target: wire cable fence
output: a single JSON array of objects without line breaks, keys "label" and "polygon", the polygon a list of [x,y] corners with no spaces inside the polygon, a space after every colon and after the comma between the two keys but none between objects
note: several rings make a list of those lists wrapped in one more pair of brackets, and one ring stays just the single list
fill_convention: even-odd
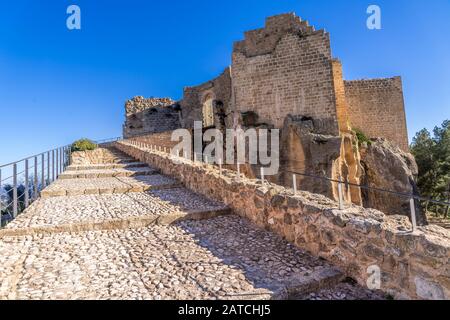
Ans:
[{"label": "wire cable fence", "polygon": [[[347,204],[345,200],[344,190],[348,190],[350,186],[362,190],[385,193],[400,198],[404,198],[406,202],[409,200],[410,217],[412,226],[414,232],[417,228],[417,209],[416,202],[420,203],[433,204],[443,206],[450,208],[450,202],[433,199],[428,197],[424,197],[417,194],[394,191],[362,184],[353,183],[341,177],[334,179],[326,176],[322,176],[291,170],[284,170],[281,172],[292,176],[292,188],[296,194],[299,188],[298,183],[298,177],[305,177],[337,184],[337,189],[338,193],[337,200],[340,210],[344,210]],[[208,165],[216,165],[222,173],[223,168],[223,164],[221,160],[216,161],[215,157],[208,154],[176,150],[158,145],[149,144],[138,140],[134,137],[123,141],[132,145],[152,151],[167,153],[194,163],[204,163]],[[247,163],[235,163],[236,172],[236,176],[238,180],[242,178],[241,167]],[[264,172],[264,167],[261,167],[258,179],[264,184],[269,184]]]}]

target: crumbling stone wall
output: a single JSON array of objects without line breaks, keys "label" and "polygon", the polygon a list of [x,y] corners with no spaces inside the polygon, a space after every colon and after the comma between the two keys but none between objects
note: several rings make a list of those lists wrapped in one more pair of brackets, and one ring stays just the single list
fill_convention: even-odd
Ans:
[{"label": "crumbling stone wall", "polygon": [[345,95],[347,103],[350,125],[354,128],[358,128],[371,138],[385,138],[395,143],[403,150],[407,152],[409,151],[408,139],[403,95],[402,82],[400,77],[393,77],[395,78],[365,80],[345,81]]},{"label": "crumbling stone wall", "polygon": [[217,128],[231,128],[233,124],[233,119],[230,107],[231,97],[231,87],[230,68],[227,68],[220,76],[199,86],[191,87],[186,87],[184,90],[184,96],[180,104],[182,108],[182,124],[184,128],[194,128],[194,121],[203,121],[203,105],[208,99],[212,99],[214,119],[214,126]]},{"label": "crumbling stone wall", "polygon": [[236,112],[245,112],[252,111],[258,114],[261,121],[273,125],[277,128],[282,128],[285,118],[288,114],[308,116],[318,119],[330,118],[335,120],[334,131],[338,135],[337,115],[336,111],[334,86],[332,74],[332,61],[329,34],[322,30],[316,31],[304,21],[292,14],[286,14],[267,18],[265,28],[246,32],[244,41],[235,42],[232,59],[232,76],[233,104]]},{"label": "crumbling stone wall", "polygon": [[357,206],[351,206],[344,210],[337,210],[337,203],[323,196],[306,192],[294,192],[278,185],[268,185],[262,186],[260,181],[247,179],[236,180],[236,172],[225,170],[220,174],[218,168],[175,158],[163,153],[145,151],[124,142],[118,142],[115,147],[131,156],[144,162],[166,174],[176,178],[191,190],[220,201],[231,207],[235,213],[247,218],[262,228],[273,231],[299,247],[308,251],[333,263],[362,285],[367,285],[367,280],[373,273],[368,271],[368,267],[379,266],[381,273],[381,290],[398,298],[427,299],[450,299],[450,270],[448,266],[450,255],[450,232],[440,227],[434,226],[419,227],[417,232],[411,234],[411,224],[405,216],[387,216],[377,210],[367,209]]},{"label": "crumbling stone wall", "polygon": [[152,133],[156,133],[163,132],[180,128],[181,124],[180,123],[179,106],[177,106],[176,102],[169,98],[152,98],[146,99],[142,97],[136,97],[126,102],[125,108],[126,112],[126,118],[123,130],[123,136],[126,138]]}]

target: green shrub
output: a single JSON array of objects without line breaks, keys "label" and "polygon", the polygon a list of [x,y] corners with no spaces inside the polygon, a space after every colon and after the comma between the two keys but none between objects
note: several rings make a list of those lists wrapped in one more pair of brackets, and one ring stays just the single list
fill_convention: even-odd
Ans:
[{"label": "green shrub", "polygon": [[71,147],[72,152],[81,151],[94,150],[97,148],[97,144],[94,142],[88,139],[81,139],[79,140],[74,142]]},{"label": "green shrub", "polygon": [[355,133],[358,140],[360,146],[364,143],[366,143],[369,147],[372,143],[372,142],[366,135],[362,130],[358,129],[353,129],[353,130]]}]

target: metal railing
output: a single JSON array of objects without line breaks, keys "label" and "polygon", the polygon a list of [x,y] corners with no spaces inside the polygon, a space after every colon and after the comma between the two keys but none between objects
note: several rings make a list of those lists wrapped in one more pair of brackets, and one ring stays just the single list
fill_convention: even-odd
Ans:
[{"label": "metal railing", "polygon": [[97,145],[98,146],[102,144],[107,144],[120,141],[124,138],[120,137],[113,137],[115,138],[111,138],[95,141],[95,142]]},{"label": "metal railing", "polygon": [[[65,145],[51,150],[0,166],[0,213],[1,221],[0,228],[16,218],[20,214],[33,202],[40,197],[40,192],[59,177],[60,174],[70,165],[71,149],[72,145]],[[120,141],[122,137],[116,137],[95,141],[97,145],[105,144]]]},{"label": "metal railing", "polygon": [[51,183],[58,178],[59,174],[62,173],[69,164],[70,160],[71,146],[67,145],[51,150],[0,166],[0,205],[1,227],[13,220],[29,206],[33,202],[39,198],[40,192]]},{"label": "metal railing", "polygon": [[[344,210],[346,205],[344,194],[344,189],[349,191],[349,187],[355,187],[370,191],[386,193],[398,197],[404,198],[409,201],[409,207],[412,226],[414,232],[417,228],[416,201],[428,203],[450,207],[450,202],[442,201],[410,193],[405,193],[364,185],[349,182],[341,177],[338,179],[333,179],[328,177],[309,174],[303,172],[299,172],[286,170],[282,172],[292,174],[292,188],[296,194],[299,188],[298,189],[297,177],[300,176],[326,181],[337,184],[338,196],[337,202],[340,210]],[[178,151],[178,157],[197,163],[204,163],[208,165],[214,165],[218,167],[221,173],[223,169],[222,163],[213,163],[207,154],[191,152],[191,157],[189,157],[187,152],[181,155]],[[124,140],[124,141],[138,147],[145,148],[151,151],[156,151],[171,154],[175,154],[171,148],[153,145],[132,138]],[[241,170],[241,166],[245,164],[236,163],[236,176],[239,181],[242,177]],[[264,184],[269,183],[265,178],[264,168],[262,166],[259,179]]]}]

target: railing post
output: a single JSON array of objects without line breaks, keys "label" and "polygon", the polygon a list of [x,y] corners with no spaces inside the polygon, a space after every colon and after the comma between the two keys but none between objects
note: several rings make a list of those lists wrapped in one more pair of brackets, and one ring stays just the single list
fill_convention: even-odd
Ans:
[{"label": "railing post", "polygon": [[51,178],[50,173],[50,152],[47,152],[47,183],[45,184],[50,184],[50,176]]},{"label": "railing post", "polygon": [[222,173],[222,159],[219,159],[219,174],[221,177]]},{"label": "railing post", "polygon": [[294,194],[297,194],[297,178],[296,174],[293,174],[293,186]]},{"label": "railing post", "polygon": [[64,162],[64,154],[63,150],[64,150],[61,146],[60,151],[60,172],[61,174],[64,170],[63,168]]},{"label": "railing post", "polygon": [[68,164],[71,165],[72,163],[72,156],[71,158],[72,150],[72,146],[70,146],[72,145],[68,146],[68,155],[69,159],[68,160]]},{"label": "railing post", "polygon": [[52,150],[52,162],[51,166],[52,166],[51,170],[52,172],[52,183],[55,179],[55,150]]},{"label": "railing post", "polygon": [[38,159],[36,155],[34,158],[34,186],[33,198],[35,201],[38,197],[38,182],[39,184],[38,177]]},{"label": "railing post", "polygon": [[46,187],[45,176],[45,156],[43,153],[41,156],[41,188],[40,190],[44,189]]},{"label": "railing post", "polygon": [[239,183],[240,181],[241,176],[240,171],[240,165],[241,164],[237,163],[237,179]]},{"label": "railing post", "polygon": [[16,218],[18,214],[18,203],[17,184],[17,163],[14,163],[13,168],[13,218]]},{"label": "railing post", "polygon": [[265,180],[264,169],[262,166],[260,170],[261,174],[260,172],[262,184],[263,185],[265,184]]},{"label": "railing post", "polygon": [[341,176],[339,176],[338,189],[338,196],[339,206],[339,210],[344,210],[343,195],[342,184],[342,180]]},{"label": "railing post", "polygon": [[26,209],[28,207],[29,199],[29,161],[27,158],[25,161],[25,183],[24,200],[24,205]]},{"label": "railing post", "polygon": [[56,153],[55,151],[56,155],[55,165],[56,173],[56,179],[58,178],[59,174],[59,149],[57,148],[55,149]]},{"label": "railing post", "polygon": [[415,208],[415,200],[416,199],[412,198],[410,200],[411,221],[412,223],[412,230],[414,233],[417,229],[416,211]]}]

